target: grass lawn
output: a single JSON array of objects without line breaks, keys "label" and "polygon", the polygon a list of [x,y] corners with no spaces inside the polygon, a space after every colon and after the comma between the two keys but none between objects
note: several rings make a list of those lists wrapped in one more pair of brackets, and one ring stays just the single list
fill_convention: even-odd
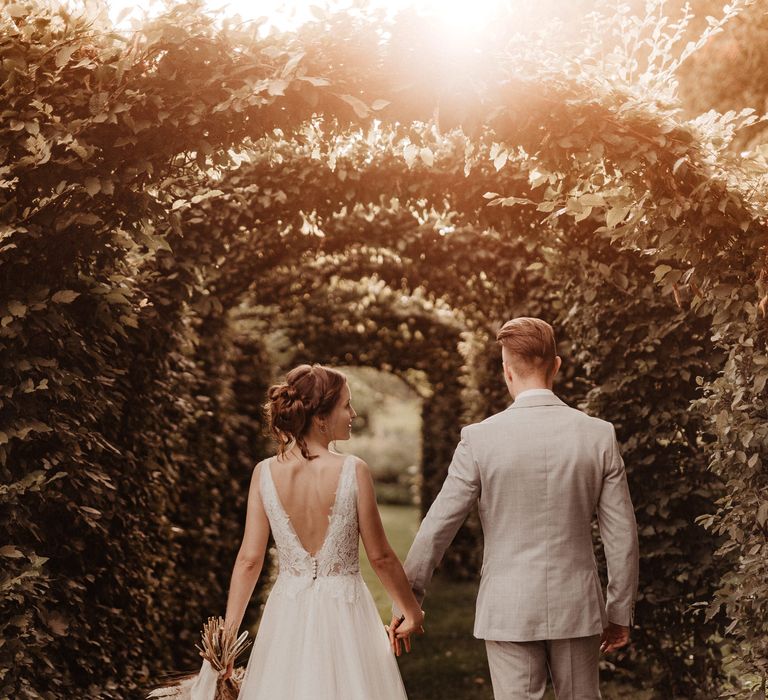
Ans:
[{"label": "grass lawn", "polygon": [[[409,700],[489,700],[493,699],[484,643],[472,636],[477,582],[457,583],[438,576],[434,578],[424,604],[426,615],[424,636],[414,638],[413,653],[399,657],[399,663]],[[380,509],[384,526],[391,544],[400,558],[404,559],[418,527],[419,513],[416,507],[381,505]],[[361,570],[376,602],[383,619],[388,622],[391,617],[391,601],[370,566],[361,546]],[[602,682],[601,689],[604,700],[651,700],[651,694]],[[555,696],[550,692],[546,698],[553,700]]]}]

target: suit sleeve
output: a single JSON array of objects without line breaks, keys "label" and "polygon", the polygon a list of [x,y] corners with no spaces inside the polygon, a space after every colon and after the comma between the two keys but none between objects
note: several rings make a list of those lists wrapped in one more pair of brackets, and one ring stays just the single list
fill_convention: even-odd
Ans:
[{"label": "suit sleeve", "polygon": [[634,618],[634,605],[637,595],[639,571],[639,550],[637,528],[634,510],[630,495],[623,460],[620,454],[615,429],[611,425],[611,443],[608,469],[604,472],[602,488],[597,510],[600,533],[604,548],[607,563],[608,581],[606,606],[609,621],[619,625],[630,626]]},{"label": "suit sleeve", "polygon": [[[473,458],[467,435],[467,428],[464,428],[448,469],[447,476],[441,489],[422,522],[404,564],[405,571],[415,596],[421,605],[428,585],[447,548],[480,495],[480,479],[477,465]],[[393,605],[393,613],[399,617],[400,611]]]}]

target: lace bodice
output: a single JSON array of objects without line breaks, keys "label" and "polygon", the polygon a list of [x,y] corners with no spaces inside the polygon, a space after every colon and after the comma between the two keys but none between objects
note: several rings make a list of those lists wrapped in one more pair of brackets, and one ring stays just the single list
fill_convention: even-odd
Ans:
[{"label": "lace bodice", "polygon": [[274,457],[262,462],[260,477],[260,487],[263,504],[270,523],[278,554],[279,578],[291,577],[296,580],[287,583],[295,592],[297,587],[302,589],[325,577],[341,576],[359,573],[359,540],[355,459],[353,455],[348,455],[343,463],[325,538],[321,547],[313,556],[302,546],[288,515],[280,502],[271,473]]}]

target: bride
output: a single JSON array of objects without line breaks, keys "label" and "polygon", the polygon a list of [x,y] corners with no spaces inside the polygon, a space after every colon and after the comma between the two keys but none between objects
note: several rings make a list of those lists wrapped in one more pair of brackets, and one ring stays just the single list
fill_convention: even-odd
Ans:
[{"label": "bride", "polygon": [[[409,650],[409,634],[422,632],[424,615],[412,592],[401,564],[387,540],[376,504],[372,478],[366,462],[352,455],[343,455],[329,449],[329,441],[349,439],[355,413],[345,375],[335,370],[317,364],[298,366],[287,374],[285,382],[269,388],[266,410],[270,430],[278,445],[277,454],[256,464],[250,486],[244,535],[232,572],[224,625],[237,631],[262,568],[271,529],[277,550],[280,571],[267,600],[237,700],[396,700],[407,698],[393,651],[398,654],[401,640]],[[390,642],[371,595],[360,574],[358,557],[360,536],[374,571],[405,617]],[[231,665],[222,676],[232,675]]]}]

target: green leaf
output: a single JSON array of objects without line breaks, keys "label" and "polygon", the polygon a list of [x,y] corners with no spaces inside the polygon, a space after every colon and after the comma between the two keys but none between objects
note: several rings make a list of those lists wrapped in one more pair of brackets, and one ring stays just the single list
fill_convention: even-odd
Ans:
[{"label": "green leaf", "polygon": [[69,626],[69,621],[60,613],[55,611],[48,614],[46,622],[50,630],[57,636],[62,636],[66,634]]},{"label": "green leaf", "polygon": [[363,119],[368,117],[370,112],[367,105],[357,97],[347,94],[338,94],[338,97],[351,106],[358,117]]},{"label": "green leaf", "polygon": [[81,294],[73,290],[61,290],[52,295],[51,300],[56,303],[70,303]]},{"label": "green leaf", "polygon": [[305,50],[292,55],[286,63],[281,73],[281,77],[285,78],[294,71],[300,62],[306,54]]},{"label": "green leaf", "polygon": [[57,68],[62,68],[70,59],[73,53],[78,49],[78,43],[73,43],[72,45],[66,46],[61,49],[56,53],[55,60],[55,64]]},{"label": "green leaf", "polygon": [[299,76],[298,79],[308,82],[314,86],[319,87],[327,86],[331,84],[331,83],[328,79],[320,77],[308,76]]},{"label": "green leaf", "polygon": [[95,177],[87,177],[85,180],[85,188],[87,192],[90,196],[94,196],[96,194],[101,190],[101,185],[99,179]]},{"label": "green leaf", "polygon": [[579,203],[585,206],[603,206],[605,203],[604,197],[600,194],[589,193],[579,196],[578,199]]},{"label": "green leaf", "polygon": [[753,385],[753,392],[757,395],[761,394],[765,387],[768,380],[768,371],[764,371],[756,375]]},{"label": "green leaf", "polygon": [[278,79],[269,81],[267,87],[267,91],[269,95],[276,96],[280,96],[284,95],[284,91],[289,84],[288,80]]},{"label": "green leaf", "polygon": [[613,228],[619,223],[624,220],[630,210],[631,207],[627,206],[615,206],[608,210],[606,217],[606,224],[609,229]]},{"label": "green leaf", "polygon": [[757,520],[760,526],[763,527],[768,523],[768,500],[761,503],[758,509],[757,516]]},{"label": "green leaf", "polygon": [[7,307],[11,314],[17,317],[23,317],[26,313],[28,307],[24,304],[16,300],[8,301]]},{"label": "green leaf", "polygon": [[538,168],[534,168],[534,169],[530,171],[528,176],[531,187],[535,189],[543,184],[549,182],[549,172],[543,171]]},{"label": "green leaf", "polygon": [[410,169],[414,164],[419,152],[419,148],[414,144],[409,144],[405,146],[403,152],[404,158],[406,162],[407,167]]},{"label": "green leaf", "polygon": [[[194,195],[190,200],[192,204],[196,204],[207,199],[225,194],[222,190],[216,189],[212,189],[204,192],[205,193]],[[173,208],[177,208],[175,206],[175,202]]]},{"label": "green leaf", "polygon": [[430,168],[434,163],[434,155],[431,149],[427,147],[420,148],[419,154],[423,162]]}]

